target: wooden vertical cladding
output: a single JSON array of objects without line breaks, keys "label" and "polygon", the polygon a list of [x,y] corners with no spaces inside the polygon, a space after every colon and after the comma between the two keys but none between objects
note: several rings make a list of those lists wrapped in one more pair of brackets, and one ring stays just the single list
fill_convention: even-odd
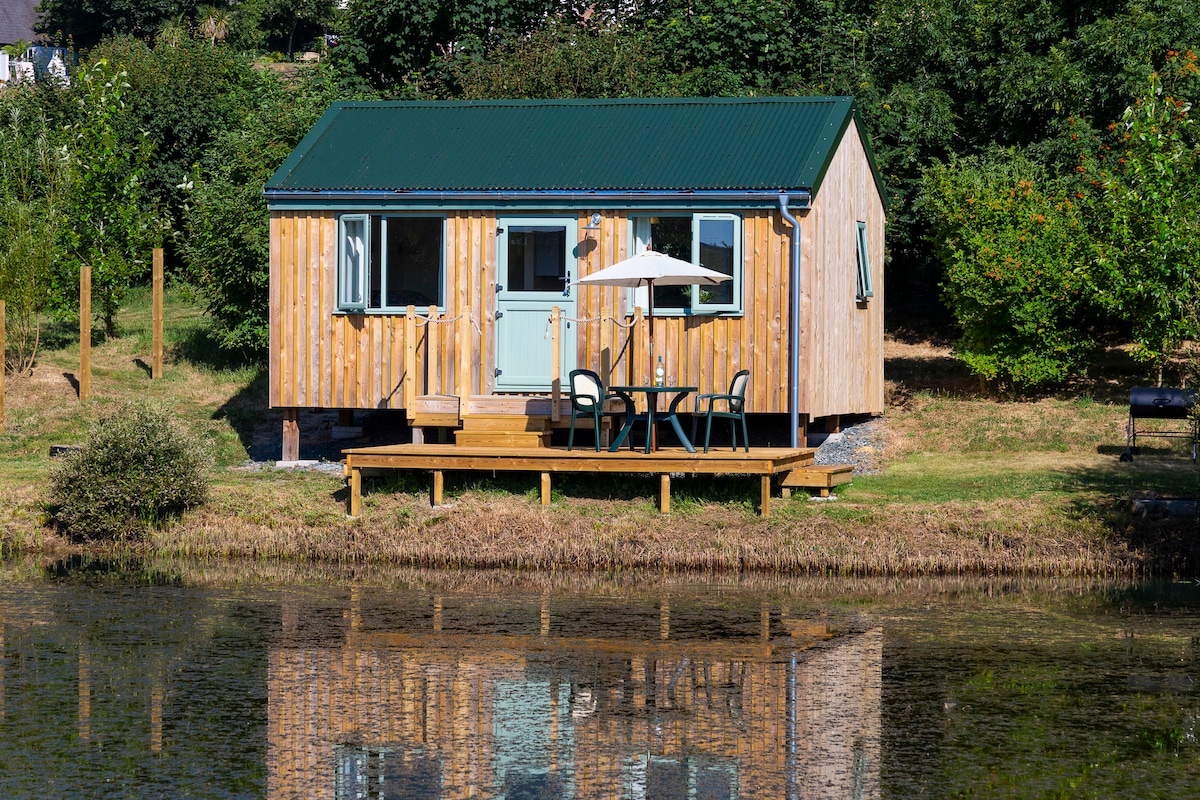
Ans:
[{"label": "wooden vertical cladding", "polygon": [[[337,311],[337,211],[272,211],[270,404],[275,407],[405,408],[406,380],[413,371],[410,396],[493,394],[496,357],[497,211],[449,209],[445,214],[445,307],[441,313],[417,307],[418,317],[436,316],[437,323],[419,319],[409,335],[403,313],[346,313]],[[884,209],[856,127],[851,126],[829,164],[821,189],[801,218],[801,329],[800,413],[813,417],[883,412],[883,315]],[[785,413],[788,409],[792,230],[776,208],[742,209],[743,313],[655,317],[656,355],[662,355],[669,379],[705,392],[725,392],[736,371],[748,368],[747,410],[752,413]],[[576,340],[576,365],[599,372],[606,385],[650,381],[647,321],[629,305],[630,289],[576,285],[576,317],[569,321]],[[631,211],[601,210],[599,227],[588,227],[591,211],[570,212],[578,219],[578,246],[572,274],[582,277],[626,258],[632,251]],[[858,221],[867,224],[874,297],[856,303]],[[416,337],[416,363],[408,365],[408,338]]]},{"label": "wooden vertical cladding", "polygon": [[[801,409],[811,417],[883,412],[884,397],[883,364],[884,314],[884,211],[856,126],[851,125],[830,163],[823,186],[802,224],[805,228],[802,252],[807,251],[801,282],[809,307],[801,313],[807,343],[803,351],[802,377],[807,401]],[[857,222],[866,223],[874,296],[864,302],[856,303],[857,259]]]},{"label": "wooden vertical cladding", "polygon": [[[276,211],[271,217],[270,356],[270,404],[274,407],[367,408],[403,408],[406,342],[404,313],[345,313],[337,310],[337,214],[329,211]],[[427,323],[431,308],[417,307],[416,394],[479,394],[491,391],[490,366],[494,366],[494,345],[482,345],[491,338],[495,308],[495,216],[489,212],[449,212],[446,217],[445,264],[446,306],[443,312],[432,311],[438,321]]]}]

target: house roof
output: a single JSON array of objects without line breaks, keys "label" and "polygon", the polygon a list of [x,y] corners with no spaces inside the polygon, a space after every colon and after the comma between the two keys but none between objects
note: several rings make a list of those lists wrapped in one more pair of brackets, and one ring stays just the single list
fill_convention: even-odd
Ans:
[{"label": "house roof", "polygon": [[[806,191],[816,194],[840,139],[857,115],[852,97],[773,97],[767,98],[400,102],[334,103],[266,184],[267,196],[300,192],[639,192]],[[884,188],[871,158],[881,196]]]},{"label": "house roof", "polygon": [[0,5],[0,45],[14,44],[20,41],[28,41],[32,42],[35,38],[34,26],[37,21],[37,10],[40,0],[5,0]]}]

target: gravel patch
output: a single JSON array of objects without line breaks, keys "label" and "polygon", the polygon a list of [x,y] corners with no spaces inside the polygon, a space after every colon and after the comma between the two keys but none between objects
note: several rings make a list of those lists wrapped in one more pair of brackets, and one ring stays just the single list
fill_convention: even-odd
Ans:
[{"label": "gravel patch", "polygon": [[847,464],[853,467],[854,474],[873,474],[881,471],[879,463],[882,456],[887,436],[886,426],[882,418],[873,418],[861,423],[843,428],[840,434],[831,434],[819,445],[814,462],[819,465],[830,465]]}]

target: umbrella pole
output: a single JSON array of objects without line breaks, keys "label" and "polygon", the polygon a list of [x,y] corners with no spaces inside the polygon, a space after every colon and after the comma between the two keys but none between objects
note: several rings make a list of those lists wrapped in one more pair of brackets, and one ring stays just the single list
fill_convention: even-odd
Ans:
[{"label": "umbrella pole", "polygon": [[[653,279],[647,279],[648,289],[648,328],[649,344],[648,385],[654,385],[654,380],[656,364],[654,358],[654,310]],[[651,423],[649,427],[648,435],[650,439],[650,448],[652,453],[657,450],[656,432],[657,424]],[[657,408],[657,395],[648,395],[647,404],[653,403],[655,412]],[[648,421],[653,419],[651,409],[648,408]]]}]

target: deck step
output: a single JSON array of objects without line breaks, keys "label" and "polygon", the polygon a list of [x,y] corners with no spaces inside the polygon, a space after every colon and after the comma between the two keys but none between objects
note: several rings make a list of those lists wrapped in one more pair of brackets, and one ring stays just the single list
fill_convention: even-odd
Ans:
[{"label": "deck step", "polygon": [[458,427],[460,423],[460,398],[452,395],[423,395],[417,397],[413,408],[409,413],[409,424],[413,427]]},{"label": "deck step", "polygon": [[[464,411],[469,415],[489,415],[493,414],[504,415],[509,414],[550,417],[552,413],[552,400],[551,396],[526,395],[471,395],[466,399]],[[570,416],[570,400],[564,396],[560,401],[560,414]]]},{"label": "deck step", "polygon": [[462,421],[464,431],[475,432],[542,432],[549,429],[549,417],[536,415],[495,413],[479,414],[471,413],[463,417]]},{"label": "deck step", "polygon": [[795,469],[787,473],[780,485],[785,488],[801,487],[818,489],[822,497],[829,496],[829,490],[836,486],[851,482],[853,477],[853,467],[849,465],[814,465],[806,467]]},{"label": "deck step", "polygon": [[551,437],[549,431],[517,431],[467,430],[455,431],[455,445],[461,447],[518,448],[546,448],[550,446]]}]

